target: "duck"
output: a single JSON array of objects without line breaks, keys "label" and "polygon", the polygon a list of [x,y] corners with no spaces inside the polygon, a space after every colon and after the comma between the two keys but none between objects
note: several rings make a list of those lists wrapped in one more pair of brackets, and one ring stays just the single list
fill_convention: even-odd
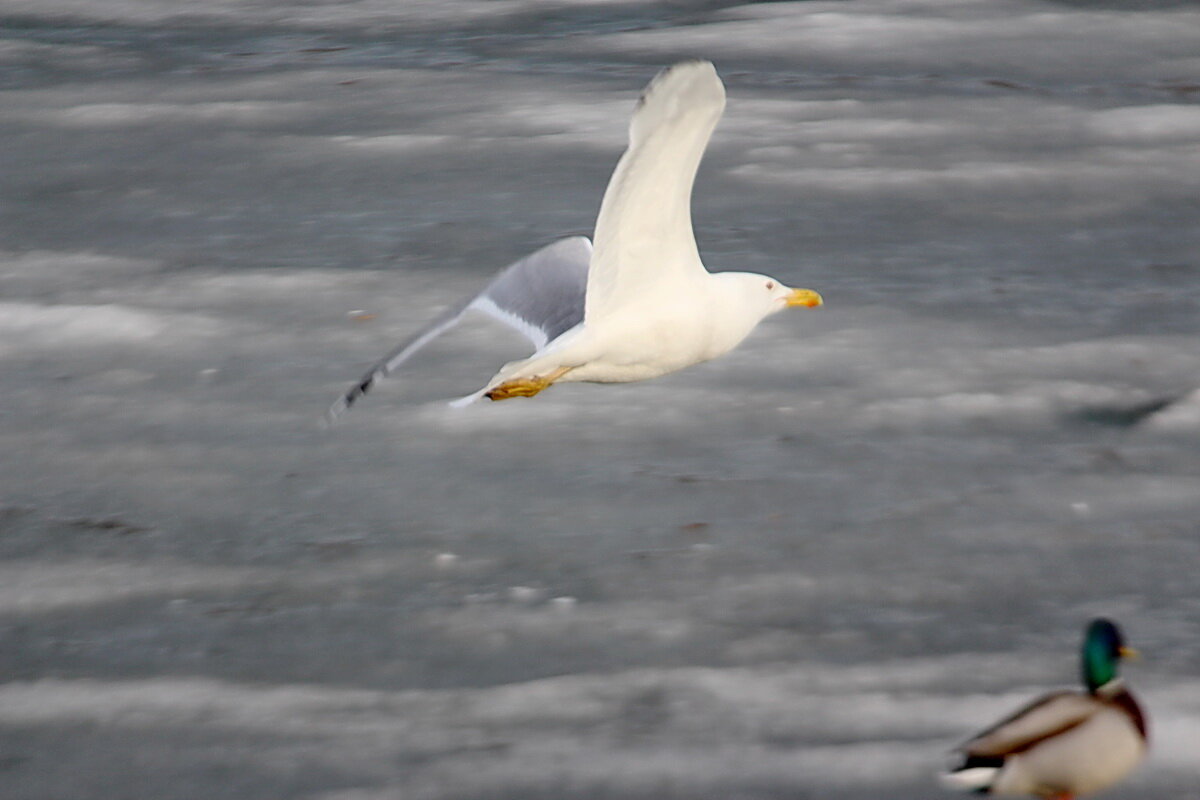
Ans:
[{"label": "duck", "polygon": [[1127,646],[1118,625],[1108,619],[1096,618],[1086,626],[1080,660],[1085,691],[1062,690],[1043,695],[955,748],[951,768],[940,776],[943,784],[950,788],[994,795],[1030,795],[1047,800],[1066,800],[1105,789],[1124,779],[1142,760],[1148,748],[1147,716],[1118,673],[1121,659],[1137,657],[1137,651]]}]

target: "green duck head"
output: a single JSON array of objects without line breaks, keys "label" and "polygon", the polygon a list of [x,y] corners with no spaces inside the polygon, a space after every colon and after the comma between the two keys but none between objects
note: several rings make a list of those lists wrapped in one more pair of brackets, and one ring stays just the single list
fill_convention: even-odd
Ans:
[{"label": "green duck head", "polygon": [[1090,622],[1086,630],[1082,651],[1082,668],[1084,681],[1090,693],[1095,693],[1098,688],[1117,678],[1118,674],[1118,664],[1121,658],[1137,656],[1136,651],[1126,646],[1120,631],[1115,624],[1106,619],[1100,618]]}]

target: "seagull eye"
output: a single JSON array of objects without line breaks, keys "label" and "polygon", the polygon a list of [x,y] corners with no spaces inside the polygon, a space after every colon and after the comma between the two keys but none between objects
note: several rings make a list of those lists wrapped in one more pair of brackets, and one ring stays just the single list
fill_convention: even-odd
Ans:
[{"label": "seagull eye", "polygon": [[775,287],[777,285],[773,282],[769,281],[766,285],[767,290],[773,290]]}]

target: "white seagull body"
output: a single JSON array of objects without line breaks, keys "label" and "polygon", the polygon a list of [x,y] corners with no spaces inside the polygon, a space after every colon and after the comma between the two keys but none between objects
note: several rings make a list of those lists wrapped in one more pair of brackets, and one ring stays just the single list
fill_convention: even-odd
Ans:
[{"label": "white seagull body", "polygon": [[789,288],[768,276],[735,272],[709,274],[700,259],[691,224],[691,192],[698,166],[725,104],[725,90],[711,63],[691,60],[662,71],[646,88],[632,117],[628,145],[607,187],[596,224],[594,249],[585,237],[563,239],[507,267],[481,293],[458,304],[384,358],[330,408],[329,417],[335,417],[433,338],[457,322],[468,309],[483,310],[527,334],[538,350],[529,358],[504,365],[480,391],[457,402],[468,403],[484,396],[494,400],[535,395],[556,381],[627,382],[656,377],[722,355],[737,346],[765,317],[788,306],[818,306],[823,301],[815,291]]}]

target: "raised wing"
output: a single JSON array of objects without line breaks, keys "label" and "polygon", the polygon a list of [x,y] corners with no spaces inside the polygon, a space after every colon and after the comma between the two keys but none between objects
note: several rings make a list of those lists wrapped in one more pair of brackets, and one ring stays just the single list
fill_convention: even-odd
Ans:
[{"label": "raised wing", "polygon": [[648,85],[632,117],[628,147],[619,162],[605,192],[595,229],[595,252],[587,289],[586,318],[605,316],[634,298],[661,287],[694,279],[704,272],[693,233],[690,209],[695,174],[710,137],[725,107],[725,90],[711,62],[689,60],[663,71]]},{"label": "raised wing", "polygon": [[1093,698],[1082,693],[1065,691],[1048,694],[1034,701],[962,745],[960,750],[970,756],[1003,756],[1028,749],[1044,739],[1059,734],[1084,722],[1103,706]]},{"label": "raised wing", "polygon": [[374,365],[327,410],[326,420],[331,423],[364,395],[380,380],[388,376],[435,338],[456,324],[468,310],[478,309],[519,330],[539,349],[582,321],[589,263],[592,255],[592,246],[588,239],[580,236],[561,239],[506,267],[478,294],[464,299],[444,312],[422,329],[401,343]]}]

